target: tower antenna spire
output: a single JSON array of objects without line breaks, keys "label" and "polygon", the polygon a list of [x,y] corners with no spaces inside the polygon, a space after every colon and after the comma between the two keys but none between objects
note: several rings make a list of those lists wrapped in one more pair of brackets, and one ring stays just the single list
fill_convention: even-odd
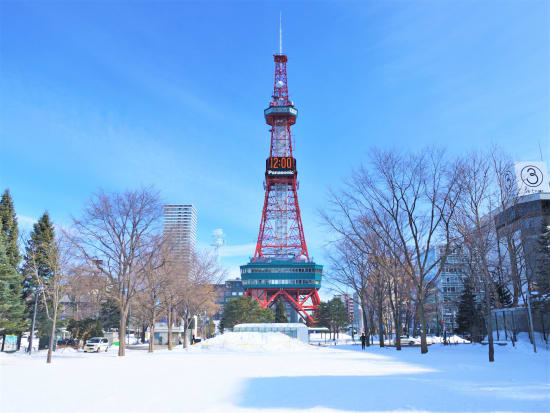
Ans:
[{"label": "tower antenna spire", "polygon": [[280,29],[279,38],[280,42],[279,49],[279,54],[282,54],[282,10],[280,13]]}]

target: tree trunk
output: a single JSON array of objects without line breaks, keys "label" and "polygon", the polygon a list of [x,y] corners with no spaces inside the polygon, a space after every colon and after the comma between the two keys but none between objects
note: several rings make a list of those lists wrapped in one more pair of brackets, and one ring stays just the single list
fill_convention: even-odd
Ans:
[{"label": "tree trunk", "polygon": [[426,335],[426,329],[425,316],[423,302],[417,302],[418,312],[418,316],[420,323],[421,348],[421,354],[425,354],[428,353],[428,349]]},{"label": "tree trunk", "polygon": [[141,329],[140,336],[141,340],[141,343],[144,343],[145,341],[145,336],[146,330],[148,326],[142,324]]},{"label": "tree trunk", "polygon": [[374,331],[375,327],[374,320],[374,311],[372,308],[370,312],[370,323],[369,327],[371,331],[371,344],[374,345]]},{"label": "tree trunk", "polygon": [[400,323],[401,318],[401,314],[398,303],[397,305],[396,303],[396,309],[394,313],[394,317],[395,331],[396,337],[395,342],[396,350],[401,350],[401,338],[400,340],[401,332],[401,321]]},{"label": "tree trunk", "polygon": [[382,307],[381,303],[379,303],[378,308],[378,321],[379,345],[380,347],[384,347],[384,341],[383,324]]},{"label": "tree trunk", "polygon": [[544,341],[548,344],[548,343],[545,326],[544,323],[544,312],[541,308],[540,312],[541,324],[543,337]]},{"label": "tree trunk", "polygon": [[123,310],[123,306],[121,304],[121,310],[119,328],[119,345],[118,356],[125,356],[125,349],[126,345],[125,341],[126,337],[126,329],[127,315],[127,311]]},{"label": "tree trunk", "polygon": [[511,236],[507,234],[506,239],[509,255],[511,271],[512,275],[513,297],[513,307],[518,307],[519,298],[521,291],[521,284],[520,275],[518,274],[517,257],[514,243]]},{"label": "tree trunk", "polygon": [[413,330],[412,335],[415,339],[417,337],[418,325],[419,312],[418,307],[418,303],[415,303],[415,309],[413,315]]},{"label": "tree trunk", "polygon": [[75,299],[74,308],[74,319],[77,321],[79,321],[79,312],[78,299]]},{"label": "tree trunk", "polygon": [[363,328],[366,338],[366,345],[369,346],[370,346],[370,337],[368,325],[368,319],[366,309],[366,305],[362,305]]},{"label": "tree trunk", "polygon": [[184,334],[183,347],[186,348],[188,347],[189,343],[188,337],[188,333],[189,321],[187,317],[184,317]]},{"label": "tree trunk", "polygon": [[151,352],[150,353],[154,352],[154,332],[155,334],[154,325],[154,320],[153,322],[149,327],[150,335],[149,337],[148,352]]},{"label": "tree trunk", "polygon": [[173,347],[172,340],[172,312],[170,306],[167,312],[168,339],[167,341],[169,351],[170,349],[171,351]]},{"label": "tree trunk", "polygon": [[57,315],[57,308],[58,306],[56,302],[54,302],[53,307],[53,316],[51,334],[50,332],[49,346],[47,356],[47,363],[51,363],[53,347],[55,342],[56,321]]},{"label": "tree trunk", "polygon": [[490,293],[488,290],[488,286],[486,282],[485,301],[486,325],[489,347],[489,361],[494,363],[494,346],[492,330],[491,308],[490,297]]},{"label": "tree trunk", "polygon": [[508,338],[507,329],[507,324],[505,314],[506,313],[503,309],[502,313],[504,326],[505,339],[507,342]]}]

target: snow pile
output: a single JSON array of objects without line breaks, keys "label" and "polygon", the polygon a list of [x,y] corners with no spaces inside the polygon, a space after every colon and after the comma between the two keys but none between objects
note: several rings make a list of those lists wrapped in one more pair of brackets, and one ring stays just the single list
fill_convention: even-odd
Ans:
[{"label": "snow pile", "polygon": [[246,352],[276,352],[299,351],[308,351],[313,350],[313,347],[296,339],[291,338],[283,333],[271,332],[229,332],[204,341],[191,346],[190,350],[194,351],[199,350],[224,350]]},{"label": "snow pile", "polygon": [[[470,342],[469,340],[465,339],[464,338],[457,335],[452,335],[448,334],[446,338],[448,344],[469,344]],[[444,337],[442,336],[428,336],[427,339],[427,344],[443,343],[444,341]],[[419,335],[416,339],[420,345],[420,337]]]}]

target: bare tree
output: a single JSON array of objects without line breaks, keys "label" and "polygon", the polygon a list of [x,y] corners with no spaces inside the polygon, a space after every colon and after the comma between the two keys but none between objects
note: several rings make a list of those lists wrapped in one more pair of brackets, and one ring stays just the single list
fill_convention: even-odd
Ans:
[{"label": "bare tree", "polygon": [[[43,301],[43,307],[45,310],[47,319],[51,322],[51,326],[47,357],[47,363],[51,363],[52,359],[52,353],[55,343],[58,312],[60,302],[73,264],[70,246],[66,238],[59,234],[51,243],[42,243],[37,252],[35,248],[29,247],[27,250],[29,269],[33,273],[33,277],[37,283],[41,293],[40,296]],[[45,266],[49,268],[50,274],[47,280],[39,275],[39,266]],[[40,257],[36,256],[40,253]]]},{"label": "bare tree", "polygon": [[383,260],[381,260],[381,266],[386,273],[387,292],[389,304],[395,328],[395,342],[396,350],[401,350],[402,319],[406,306],[406,305],[410,298],[410,292],[412,289],[410,278],[405,276],[405,272],[399,263],[403,260],[397,260],[390,255]]},{"label": "bare tree", "polygon": [[471,280],[478,285],[478,294],[483,297],[484,320],[488,336],[489,348],[489,361],[494,362],[494,349],[491,314],[494,285],[491,273],[492,267],[496,266],[491,256],[496,249],[496,232],[494,228],[494,220],[492,214],[496,207],[496,197],[494,176],[492,172],[490,158],[482,153],[470,153],[462,162],[460,173],[461,196],[454,219],[454,226],[467,251],[470,264]]},{"label": "bare tree", "polygon": [[190,286],[188,281],[187,274],[188,264],[178,251],[173,242],[171,242],[172,234],[165,234],[165,242],[162,251],[164,259],[163,265],[160,269],[166,282],[164,287],[161,291],[161,296],[162,310],[166,316],[168,333],[167,345],[169,350],[172,350],[174,345],[172,338],[173,325],[179,322],[178,317],[176,317],[177,309],[181,307],[187,295],[187,290]]},{"label": "bare tree", "polygon": [[340,289],[340,285],[353,290],[358,298],[362,313],[362,319],[367,341],[370,346],[370,333],[368,311],[371,298],[369,293],[370,279],[370,274],[372,270],[372,263],[369,262],[368,255],[356,247],[345,238],[342,238],[332,244],[332,251],[329,255],[329,260],[331,264],[331,269],[329,273],[329,278],[335,286],[342,293],[346,292]]},{"label": "bare tree", "polygon": [[106,293],[105,289],[106,283],[105,277],[94,268],[81,263],[73,269],[67,281],[65,288],[65,294],[69,297],[72,307],[72,317],[76,320],[89,317],[98,311],[102,300],[106,299]]},{"label": "bare tree", "polygon": [[163,305],[162,301],[163,293],[169,286],[169,275],[164,269],[167,264],[163,252],[164,247],[163,242],[163,237],[159,236],[153,238],[147,253],[142,256],[143,261],[140,263],[139,270],[143,275],[141,278],[141,284],[136,295],[137,303],[146,314],[149,328],[150,336],[148,352],[153,352],[154,348],[154,341],[155,325],[158,314]]},{"label": "bare tree", "polygon": [[[143,188],[138,190],[111,194],[101,191],[94,195],[88,203],[81,217],[73,220],[74,230],[67,234],[78,249],[82,258],[107,277],[109,291],[119,304],[121,313],[119,331],[119,335],[122,339],[126,333],[126,325],[130,303],[141,283],[144,273],[140,267],[149,251],[153,239],[158,232],[162,208],[158,193],[150,188]],[[119,356],[125,356],[125,341],[120,339]]]},{"label": "bare tree", "polygon": [[[346,184],[346,189],[340,193],[332,193],[334,215],[324,213],[325,222],[340,235],[345,237],[358,248],[368,254],[366,234],[376,233],[385,250],[391,251],[393,256],[414,287],[413,297],[416,304],[421,327],[421,353],[427,353],[426,324],[424,309],[428,293],[433,287],[444,265],[450,249],[450,221],[454,212],[458,191],[454,166],[446,163],[442,151],[424,150],[418,154],[400,155],[393,152],[374,150],[371,156],[368,169],[364,166],[359,169]],[[439,245],[444,247],[440,249],[441,254],[434,255],[434,248]]]},{"label": "bare tree", "polygon": [[[521,244],[514,235],[518,229],[519,222],[514,222],[507,225],[503,229],[502,234],[497,234],[497,244],[499,260],[498,268],[501,279],[500,281],[509,283],[512,287],[512,293],[513,306],[517,306],[522,290],[522,284],[521,275],[522,271],[521,248]],[[518,194],[514,182],[514,178],[512,174],[513,164],[509,156],[503,153],[498,148],[492,147],[489,153],[492,163],[492,174],[495,182],[497,191],[495,202],[495,208],[503,211],[518,204]],[[504,248],[501,248],[501,235],[504,242]],[[508,265],[505,264],[504,259],[508,257]]]},{"label": "bare tree", "polygon": [[176,314],[183,319],[184,331],[184,348],[188,347],[189,340],[188,333],[189,327],[192,319],[195,315],[214,314],[218,308],[215,303],[216,295],[214,285],[224,278],[225,274],[218,262],[216,257],[205,253],[194,251],[191,255],[191,261],[185,264],[182,277],[178,277],[178,288],[181,293],[176,308]]}]

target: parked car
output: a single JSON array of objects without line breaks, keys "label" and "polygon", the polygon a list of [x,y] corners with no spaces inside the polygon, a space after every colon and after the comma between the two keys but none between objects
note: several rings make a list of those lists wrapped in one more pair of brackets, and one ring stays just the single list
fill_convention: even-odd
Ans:
[{"label": "parked car", "polygon": [[64,346],[75,347],[77,343],[76,343],[74,339],[70,338],[64,338],[66,339],[61,339],[57,341],[57,345],[60,346]]},{"label": "parked car", "polygon": [[400,340],[402,345],[413,345],[420,344],[420,339],[418,338],[404,336],[400,336]]},{"label": "parked car", "polygon": [[107,338],[101,337],[95,337],[90,339],[86,342],[86,343],[84,347],[84,352],[99,352],[103,350],[103,351],[107,352],[109,348],[109,343]]}]

